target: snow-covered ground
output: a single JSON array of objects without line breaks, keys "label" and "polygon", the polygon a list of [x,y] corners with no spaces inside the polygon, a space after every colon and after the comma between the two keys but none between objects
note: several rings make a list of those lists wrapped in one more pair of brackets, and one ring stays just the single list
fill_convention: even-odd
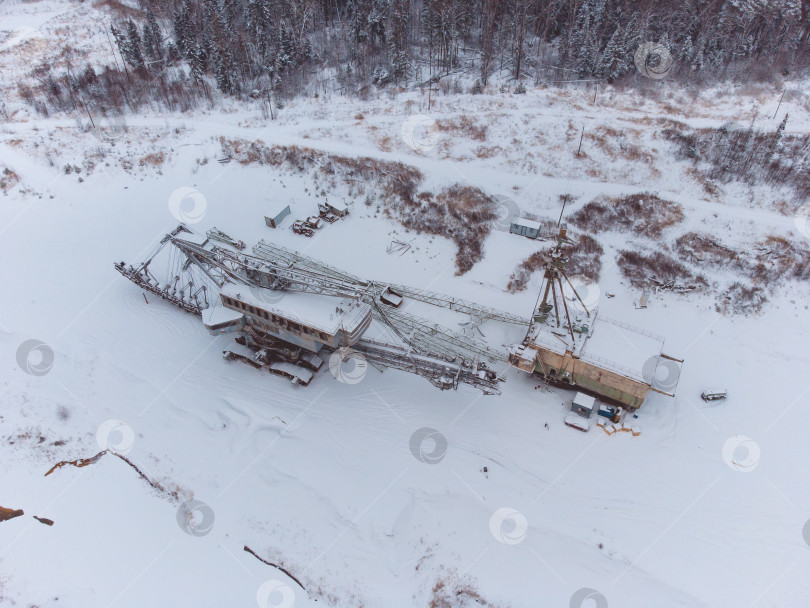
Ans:
[{"label": "snow-covered ground", "polygon": [[[468,387],[442,393],[420,377],[369,368],[357,383],[338,382],[326,369],[306,388],[221,358],[232,336],[210,337],[198,319],[144,294],[114,271],[113,262],[141,260],[181,218],[201,233],[214,226],[251,245],[265,238],[360,275],[452,294],[528,316],[537,297],[539,272],[524,292],[508,294],[505,285],[518,263],[546,244],[494,230],[484,244],[485,258],[464,275],[455,277],[455,245],[447,239],[415,234],[385,216],[379,202],[363,203],[369,194],[289,169],[221,162],[220,136],[407,163],[425,173],[424,189],[434,191],[459,181],[511,199],[522,212],[557,221],[560,194],[575,196],[566,216],[597,196],[651,191],[684,207],[685,220],[665,231],[664,244],[691,230],[710,232],[741,249],[771,234],[805,246],[810,238],[806,221],[779,210],[786,193],[732,183],[711,196],[675,157],[654,119],[672,118],[694,126],[717,126],[731,119],[773,129],[787,110],[792,133],[810,130],[806,95],[788,96],[774,120],[780,90],[728,88],[700,93],[668,89],[657,100],[628,91],[530,90],[525,95],[437,96],[432,105],[418,92],[361,101],[330,95],[290,102],[272,122],[250,107],[176,115],[127,115],[125,133],[109,128],[99,136],[72,117],[39,118],[12,98],[0,130],[0,164],[19,178],[0,199],[0,507],[24,510],[26,515],[0,523],[0,605],[110,607],[155,605],[397,607],[488,605],[516,606],[796,607],[810,605],[810,490],[804,422],[810,407],[807,284],[777,283],[760,315],[720,316],[710,294],[654,294],[647,309],[634,308],[640,294],[621,275],[615,260],[620,249],[650,247],[649,242],[607,227],[595,236],[605,249],[599,292],[600,313],[666,337],[666,352],[686,359],[676,398],[651,393],[634,423],[643,434],[580,433],[562,425],[573,393],[542,387],[527,375],[509,369],[501,396],[484,396]],[[29,46],[53,43],[62,20],[88,3],[4,3],[0,61],[12,63]],[[313,214],[323,199],[347,200],[352,214],[307,239],[289,231],[290,220]],[[645,154],[634,159],[611,153],[586,136],[602,127],[615,129]],[[151,488],[128,463],[110,453],[87,467],[65,466],[44,477],[56,462],[91,457],[107,446],[121,453],[164,490]],[[275,232],[263,224],[268,201],[290,202],[293,215]],[[698,395],[716,385],[730,390],[728,400],[707,406]],[[484,323],[482,330],[495,345],[521,339]],[[393,238],[412,244],[403,256],[385,253]],[[485,129],[484,138],[463,126],[466,117]],[[3,72],[3,88],[9,91],[18,73]],[[575,155],[583,125],[585,157]],[[177,192],[195,192],[177,205]]]}]

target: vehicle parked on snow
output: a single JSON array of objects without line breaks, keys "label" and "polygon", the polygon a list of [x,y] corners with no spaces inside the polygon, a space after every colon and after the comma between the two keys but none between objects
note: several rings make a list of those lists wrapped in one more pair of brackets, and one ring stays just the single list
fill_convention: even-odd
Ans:
[{"label": "vehicle parked on snow", "polygon": [[291,227],[293,231],[297,234],[303,235],[307,237],[311,237],[314,235],[314,231],[310,228],[305,225],[303,221],[298,220],[293,223]]},{"label": "vehicle parked on snow", "polygon": [[700,397],[707,402],[721,400],[726,398],[728,391],[725,389],[707,389],[709,390],[704,390]]},{"label": "vehicle parked on snow", "polygon": [[319,212],[319,216],[325,221],[329,223],[333,223],[338,221],[339,217],[332,213],[327,206],[322,204],[318,204]]},{"label": "vehicle parked on snow", "polygon": [[565,425],[580,431],[584,432],[588,432],[590,428],[590,422],[586,419],[575,413],[571,413],[566,416],[564,420]]}]

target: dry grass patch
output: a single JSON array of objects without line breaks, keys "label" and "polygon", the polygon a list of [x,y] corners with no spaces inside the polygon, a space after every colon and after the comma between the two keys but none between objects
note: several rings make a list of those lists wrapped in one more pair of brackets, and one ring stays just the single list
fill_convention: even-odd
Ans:
[{"label": "dry grass patch", "polygon": [[139,166],[144,166],[148,165],[153,167],[157,167],[162,166],[165,160],[165,153],[161,151],[161,152],[150,153],[140,158],[138,162]]},{"label": "dry grass patch", "polygon": [[457,135],[462,135],[475,141],[486,141],[487,126],[476,122],[468,116],[464,115],[453,119],[440,119],[435,122],[435,127],[441,132]]}]

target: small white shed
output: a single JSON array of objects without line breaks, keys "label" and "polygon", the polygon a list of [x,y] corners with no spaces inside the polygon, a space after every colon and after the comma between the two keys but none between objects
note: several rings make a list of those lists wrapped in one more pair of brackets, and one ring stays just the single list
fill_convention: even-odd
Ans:
[{"label": "small white shed", "polygon": [[347,205],[341,202],[326,202],[327,206],[331,212],[339,217],[343,217],[348,215],[349,211]]},{"label": "small white shed", "polygon": [[511,233],[532,238],[538,238],[541,226],[539,222],[523,218],[519,218],[511,222],[510,229]]},{"label": "small white shed", "polygon": [[585,418],[590,418],[594,410],[595,404],[595,398],[580,392],[577,392],[572,402],[571,411]]}]

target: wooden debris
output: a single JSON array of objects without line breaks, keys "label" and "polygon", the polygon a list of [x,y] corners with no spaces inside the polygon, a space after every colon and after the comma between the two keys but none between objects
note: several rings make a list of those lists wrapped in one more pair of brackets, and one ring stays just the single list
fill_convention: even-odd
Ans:
[{"label": "wooden debris", "polygon": [[[152,480],[133,462],[121,454],[114,452],[109,452],[113,455],[117,457],[126,463],[137,472],[139,476],[143,479],[154,489],[163,494],[168,494],[171,498],[178,499],[160,484]],[[44,476],[48,476],[57,469],[67,465],[78,467],[84,467],[95,463],[104,455],[108,453],[107,449],[90,458],[79,459],[72,461],[62,461],[53,466]]]},{"label": "wooden debris", "polygon": [[9,520],[24,515],[24,511],[21,509],[12,509],[0,507],[0,522]]},{"label": "wooden debris", "polygon": [[36,516],[33,516],[34,518],[35,519],[41,523],[42,523],[49,526],[53,526],[54,522],[50,519]]},{"label": "wooden debris", "polygon": [[84,467],[93,464],[99,460],[107,451],[105,450],[101,452],[90,458],[83,459],[79,459],[72,461],[63,461],[58,463],[51,468],[45,475],[45,477],[49,475],[57,469],[62,467],[66,465],[71,465],[77,467]]},{"label": "wooden debris", "polygon": [[411,244],[396,240],[392,240],[387,249],[387,253],[392,254],[397,253],[401,256],[405,254],[411,247]]},{"label": "wooden debris", "polygon": [[298,584],[304,591],[308,593],[308,592],[301,582],[291,573],[283,567],[277,564],[275,564],[264,559],[257,554],[251,549],[246,544],[243,548],[243,550],[251,554],[259,560],[264,563],[281,571]]}]

